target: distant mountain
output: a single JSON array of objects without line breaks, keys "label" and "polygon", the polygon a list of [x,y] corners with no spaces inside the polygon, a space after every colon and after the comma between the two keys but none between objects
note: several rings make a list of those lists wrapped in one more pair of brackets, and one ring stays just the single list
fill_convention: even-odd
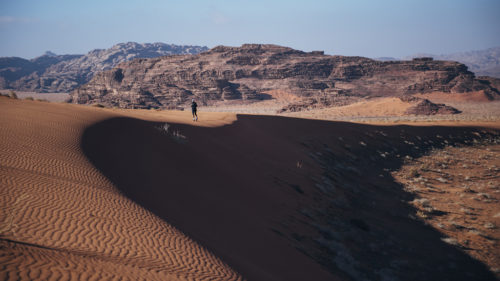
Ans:
[{"label": "distant mountain", "polygon": [[7,88],[13,88],[18,90],[25,89],[29,86],[19,88],[15,85],[18,81],[27,79],[27,77],[32,77],[45,72],[50,66],[67,61],[80,58],[83,55],[64,55],[56,56],[46,54],[31,60],[29,60],[17,57],[0,57],[0,88],[4,89]]},{"label": "distant mountain", "polygon": [[479,76],[490,76],[500,78],[500,47],[496,47],[483,50],[473,51],[457,53],[446,55],[441,55],[435,56],[435,59],[444,60],[453,60],[458,61],[467,65],[472,72]]},{"label": "distant mountain", "polygon": [[4,57],[0,58],[0,88],[24,91],[47,92],[69,92],[81,85],[91,80],[94,75],[98,72],[110,69],[122,62],[131,60],[137,58],[152,58],[162,56],[182,54],[196,54],[208,50],[208,48],[200,46],[177,45],[161,43],[149,43],[141,44],[133,42],[116,44],[108,49],[98,49],[91,51],[85,55],[57,55],[49,51],[43,55],[34,59],[28,60],[16,57]]},{"label": "distant mountain", "polygon": [[[466,65],[470,71],[474,72],[478,76],[488,76],[500,78],[500,46],[482,50],[478,50],[472,51],[438,55],[423,53],[416,54],[402,58],[404,60],[410,60],[419,57],[431,57],[437,60],[457,61]],[[387,57],[374,58],[381,61],[389,61],[398,60],[397,58]]]},{"label": "distant mountain", "polygon": [[379,58],[374,58],[375,60],[384,61],[394,61],[401,60],[393,57],[377,57]]}]

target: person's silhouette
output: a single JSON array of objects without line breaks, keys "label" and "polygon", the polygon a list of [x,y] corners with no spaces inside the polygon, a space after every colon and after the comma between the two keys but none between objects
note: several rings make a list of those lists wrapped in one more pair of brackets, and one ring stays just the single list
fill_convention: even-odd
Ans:
[{"label": "person's silhouette", "polygon": [[193,98],[192,100],[191,107],[192,109],[193,121],[197,121],[198,120],[197,111],[197,104]]}]

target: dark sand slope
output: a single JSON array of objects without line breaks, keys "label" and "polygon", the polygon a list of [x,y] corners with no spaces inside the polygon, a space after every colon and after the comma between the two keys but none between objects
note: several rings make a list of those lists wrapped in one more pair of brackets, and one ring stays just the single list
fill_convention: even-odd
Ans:
[{"label": "dark sand slope", "polygon": [[409,217],[416,211],[406,203],[414,199],[390,176],[390,171],[399,168],[404,160],[420,156],[431,149],[451,145],[470,145],[476,140],[495,142],[499,138],[497,129],[449,127],[376,126],[275,117],[239,116],[234,124],[216,128],[197,127],[171,123],[168,132],[158,129],[162,124],[127,118],[114,118],[100,122],[87,129],[82,138],[82,149],[91,162],[128,197],[193,238],[250,280],[495,280],[485,265],[471,258],[459,249],[443,242],[441,234],[421,222]]}]

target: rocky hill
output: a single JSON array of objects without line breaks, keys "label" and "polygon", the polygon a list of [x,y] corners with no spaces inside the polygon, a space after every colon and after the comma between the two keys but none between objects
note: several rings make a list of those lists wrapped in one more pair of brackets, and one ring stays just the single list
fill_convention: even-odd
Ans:
[{"label": "rocky hill", "polygon": [[209,49],[207,47],[193,46],[182,46],[162,43],[140,44],[133,42],[124,43],[118,44],[108,49],[98,49],[91,51],[85,55],[56,55],[50,52],[31,60],[13,57],[14,58],[0,58],[0,88],[24,91],[49,92],[69,92],[81,85],[88,82],[98,72],[112,68],[122,62],[138,58],[151,58],[176,54],[196,54]]},{"label": "rocky hill", "polygon": [[[479,76],[488,76],[500,78],[500,46],[482,50],[476,50],[472,51],[438,55],[421,53],[403,58],[403,59],[410,60],[417,57],[431,57],[437,60],[445,60],[456,61],[464,64],[474,73]],[[381,57],[375,59],[384,61],[399,60],[392,57]]]},{"label": "rocky hill", "polygon": [[498,90],[492,86],[490,81],[478,78],[461,63],[448,61],[435,61],[430,58],[422,58],[409,61],[379,61],[361,57],[331,56],[319,51],[305,52],[274,45],[246,44],[240,47],[230,47],[220,46],[196,55],[181,55],[147,59],[137,59],[122,63],[113,69],[99,73],[88,83],[71,93],[73,103],[87,104],[96,103],[127,108],[173,108],[187,104],[191,98],[196,98],[204,104],[220,101],[237,100],[248,101],[272,98],[270,93],[278,90],[297,97],[303,102],[307,103],[313,100],[321,106],[348,104],[363,97],[390,96],[400,96],[437,91],[459,93],[471,91],[482,91],[491,99],[498,98]]},{"label": "rocky hill", "polygon": [[29,60],[17,57],[0,57],[0,88],[5,89],[9,88],[19,90],[24,90],[30,87],[29,85],[19,87],[20,81],[26,80],[31,76],[38,75],[44,73],[50,66],[68,61],[79,59],[83,55],[56,55],[50,52],[46,52],[45,54],[39,57]]}]

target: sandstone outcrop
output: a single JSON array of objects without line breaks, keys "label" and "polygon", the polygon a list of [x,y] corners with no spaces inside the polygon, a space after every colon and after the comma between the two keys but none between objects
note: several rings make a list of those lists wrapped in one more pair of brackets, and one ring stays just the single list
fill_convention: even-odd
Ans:
[{"label": "sandstone outcrop", "polygon": [[406,110],[405,114],[412,115],[426,115],[447,114],[458,114],[462,112],[453,107],[442,104],[437,104],[432,102],[427,99],[425,99],[409,96],[411,97],[400,97],[401,100],[412,104],[412,106]]},{"label": "sandstone outcrop", "polygon": [[24,91],[47,92],[69,92],[81,85],[90,81],[95,73],[112,68],[122,62],[138,58],[152,58],[162,56],[178,54],[196,54],[209,49],[207,47],[193,46],[182,46],[162,43],[142,44],[131,42],[118,44],[108,49],[98,49],[91,51],[85,55],[56,55],[50,52],[31,60],[19,58],[0,58],[0,88]]},{"label": "sandstone outcrop", "polygon": [[281,90],[299,97],[308,105],[303,108],[347,104],[362,97],[401,96],[438,91],[458,93],[483,90],[494,98],[498,97],[498,90],[485,80],[479,80],[461,63],[428,59],[405,61],[378,61],[362,57],[335,56],[325,55],[321,52],[305,52],[275,45],[246,44],[239,47],[220,46],[196,55],[179,55],[148,59],[137,59],[119,64],[116,68],[99,73],[88,83],[71,92],[72,102],[82,104],[99,103],[109,106],[115,106],[127,108],[169,108],[187,104],[193,97],[205,104],[228,100],[258,100],[270,98],[266,92],[273,90]]},{"label": "sandstone outcrop", "polygon": [[496,98],[500,90],[500,78],[491,77],[487,76],[479,76],[478,79],[482,83],[486,84],[492,88],[499,90],[496,92],[497,95],[494,93],[488,92],[486,93],[488,98],[488,99],[492,100]]}]

